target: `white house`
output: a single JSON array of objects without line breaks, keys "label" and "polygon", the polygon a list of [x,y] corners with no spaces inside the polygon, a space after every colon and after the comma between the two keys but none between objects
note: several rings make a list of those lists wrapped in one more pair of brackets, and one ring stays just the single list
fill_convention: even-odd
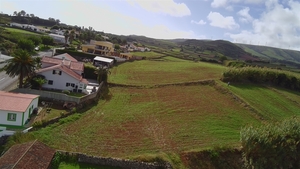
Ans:
[{"label": "white house", "polygon": [[[66,59],[70,59],[67,54],[62,54],[62,56],[46,57],[44,56],[41,61],[42,65],[40,69],[35,73],[45,76],[47,83],[42,86],[44,88],[59,90],[67,90],[75,92],[81,92],[88,93],[86,88],[88,83],[88,81],[84,78],[82,76],[84,72],[84,67],[83,62],[79,62],[75,59],[72,56],[72,61]],[[65,59],[60,59],[60,57],[64,58]],[[58,57],[56,58],[53,57]]]},{"label": "white house", "polygon": [[39,96],[37,95],[27,94],[15,93],[0,91],[0,126],[24,126],[32,113],[34,109],[38,107],[38,102]]},{"label": "white house", "polygon": [[114,61],[114,59],[107,58],[98,56],[96,56],[93,60],[93,64],[97,66],[103,65],[101,66],[107,66],[109,67],[113,65]]},{"label": "white house", "polygon": [[[53,34],[49,34],[50,38],[51,36],[55,42],[60,43],[65,43],[65,36],[61,35]],[[67,40],[67,44],[69,44],[69,37]]]},{"label": "white house", "polygon": [[16,23],[13,22],[11,23],[10,24],[11,27],[16,27],[23,28],[23,24]]}]

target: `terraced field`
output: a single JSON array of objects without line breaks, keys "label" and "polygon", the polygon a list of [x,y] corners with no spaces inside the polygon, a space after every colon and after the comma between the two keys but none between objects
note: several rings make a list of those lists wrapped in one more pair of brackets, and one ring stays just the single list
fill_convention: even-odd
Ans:
[{"label": "terraced field", "polygon": [[[241,128],[250,125],[260,125],[267,121],[279,120],[296,115],[300,115],[300,94],[296,92],[251,84],[234,84],[228,85],[218,80],[222,72],[226,68],[219,65],[197,62],[186,61],[170,57],[166,57],[158,60],[147,60],[124,63],[113,68],[109,79],[109,83],[122,84],[117,87],[110,87],[110,99],[100,101],[84,114],[75,114],[61,120],[57,123],[32,133],[35,137],[54,148],[69,151],[81,152],[92,155],[110,157],[133,158],[147,154],[155,155],[163,153],[175,156],[177,168],[185,168],[180,161],[179,153],[205,149],[218,146],[240,147],[239,138]],[[200,82],[210,79],[209,83]],[[198,81],[199,83],[187,83]]]}]

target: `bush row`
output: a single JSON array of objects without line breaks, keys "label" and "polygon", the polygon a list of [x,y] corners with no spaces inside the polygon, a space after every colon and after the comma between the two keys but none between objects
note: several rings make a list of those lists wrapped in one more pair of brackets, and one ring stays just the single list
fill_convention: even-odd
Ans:
[{"label": "bush row", "polygon": [[246,168],[258,168],[256,169],[268,168],[277,169],[300,168],[300,118],[295,117],[276,124],[264,124],[263,126],[255,128],[253,127],[246,127],[241,130],[241,139],[244,162]]},{"label": "bush row", "polygon": [[222,77],[221,80],[225,82],[237,82],[248,81],[258,83],[271,83],[271,84],[283,87],[294,90],[296,90],[300,91],[300,74],[292,72],[281,70],[267,68],[253,67],[244,67],[240,68],[231,68],[224,72]]}]

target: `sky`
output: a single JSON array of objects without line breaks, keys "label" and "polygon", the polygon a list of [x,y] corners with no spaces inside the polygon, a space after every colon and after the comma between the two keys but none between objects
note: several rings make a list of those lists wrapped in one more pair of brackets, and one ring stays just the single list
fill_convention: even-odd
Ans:
[{"label": "sky", "polygon": [[221,39],[230,41],[236,43],[240,43],[260,45],[291,49],[300,50],[300,0],[0,0],[0,12],[12,15],[14,11],[19,11],[23,10],[27,13],[33,14],[39,17],[48,19],[50,17],[58,19],[63,23],[70,25],[74,25],[87,27],[92,26],[95,30],[120,35],[141,35],[153,38],[162,39],[174,39],[178,38],[195,39],[210,39],[214,40]]}]

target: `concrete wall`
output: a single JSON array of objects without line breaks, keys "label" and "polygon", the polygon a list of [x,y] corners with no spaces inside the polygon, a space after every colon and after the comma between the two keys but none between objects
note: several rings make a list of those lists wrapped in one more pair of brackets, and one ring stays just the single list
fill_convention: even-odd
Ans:
[{"label": "concrete wall", "polygon": [[78,97],[69,96],[65,94],[61,93],[52,92],[48,91],[37,90],[31,89],[19,88],[12,91],[15,92],[31,94],[40,95],[40,98],[44,98],[48,99],[50,98],[54,100],[56,100],[72,102],[80,103],[80,98]]},{"label": "concrete wall", "polygon": [[114,167],[120,167],[126,169],[168,169],[172,169],[172,166],[168,163],[167,162],[163,163],[152,163],[142,162],[131,160],[115,158],[108,158],[92,156],[89,156],[85,154],[73,152],[69,152],[63,151],[58,150],[57,153],[60,153],[67,156],[77,157],[78,158],[78,162],[92,164],[107,166]]}]

